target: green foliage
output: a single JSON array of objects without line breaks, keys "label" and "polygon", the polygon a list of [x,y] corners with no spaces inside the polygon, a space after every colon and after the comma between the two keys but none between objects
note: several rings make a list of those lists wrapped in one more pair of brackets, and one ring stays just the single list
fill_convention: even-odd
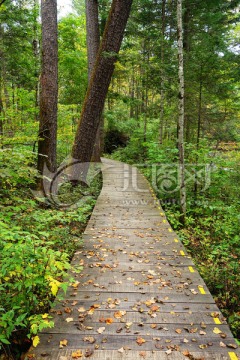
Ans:
[{"label": "green foliage", "polygon": [[[0,150],[0,162],[1,166],[0,177],[1,186],[0,195],[1,200],[0,211],[0,290],[1,294],[0,307],[0,345],[5,347],[28,335],[36,345],[38,341],[37,332],[54,325],[47,313],[59,289],[66,290],[71,278],[66,272],[71,268],[69,262],[81,240],[81,234],[88,219],[95,203],[95,198],[99,192],[99,177],[94,180],[90,187],[87,201],[79,208],[68,210],[60,210],[43,207],[32,197],[29,187],[35,184],[36,176],[36,170],[32,167],[35,155],[28,151],[23,150],[16,152],[11,149]],[[81,272],[81,267],[74,269]],[[66,189],[64,197],[68,197]]]}]

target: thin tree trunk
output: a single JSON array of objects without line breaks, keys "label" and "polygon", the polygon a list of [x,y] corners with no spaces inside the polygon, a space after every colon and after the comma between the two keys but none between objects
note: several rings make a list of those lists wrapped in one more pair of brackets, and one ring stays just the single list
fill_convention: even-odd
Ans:
[{"label": "thin tree trunk", "polygon": [[178,75],[179,77],[179,109],[178,132],[178,137],[179,159],[179,174],[180,196],[180,201],[181,221],[184,225],[185,221],[186,211],[186,197],[185,174],[185,165],[184,142],[184,74],[183,51],[183,38],[182,15],[182,0],[177,0],[177,9],[178,31],[178,49],[179,71]]},{"label": "thin tree trunk", "polygon": [[202,90],[203,86],[202,79],[202,65],[201,67],[201,71],[199,89],[199,97],[198,116],[198,122],[197,135],[196,150],[197,148],[196,160],[196,164],[194,187],[194,191],[195,199],[197,199],[198,188],[197,169],[199,158],[198,152],[199,148],[201,132],[202,116]]},{"label": "thin tree trunk", "polygon": [[[72,157],[82,163],[89,163],[91,159],[95,140],[100,121],[100,117],[103,110],[106,97],[110,83],[118,53],[120,48],[128,18],[131,10],[132,0],[113,0],[108,20],[105,29],[102,42],[99,51],[93,73],[89,84],[76,134],[72,152]],[[79,171],[78,178],[82,176],[85,178],[87,169],[83,167],[83,171]],[[77,175],[74,173],[74,179]]]},{"label": "thin tree trunk", "polygon": [[165,32],[166,4],[166,0],[162,0],[162,23],[161,40],[162,38],[161,45],[161,75],[160,86],[161,90],[160,95],[160,118],[159,137],[159,144],[162,144],[163,142],[164,121],[164,101],[165,97],[164,86],[165,79],[164,78],[164,60],[165,56],[164,49]]},{"label": "thin tree trunk", "polygon": [[58,33],[57,28],[57,0],[42,0],[41,3],[42,29],[42,65],[40,83],[40,117],[39,132],[38,153],[38,163],[37,167],[40,173],[43,174],[45,163],[47,166],[49,171],[54,172],[56,169],[56,155],[57,133],[57,112],[58,90],[58,44],[57,37]]}]

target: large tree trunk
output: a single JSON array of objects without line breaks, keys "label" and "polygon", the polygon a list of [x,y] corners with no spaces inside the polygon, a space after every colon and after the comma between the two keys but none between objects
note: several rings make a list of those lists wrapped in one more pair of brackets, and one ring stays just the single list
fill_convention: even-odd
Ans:
[{"label": "large tree trunk", "polygon": [[132,3],[133,0],[113,0],[108,20],[105,29],[102,42],[98,54],[96,62],[89,85],[80,119],[77,130],[72,152],[72,157],[82,163],[90,162],[92,155],[97,132],[107,93],[110,83],[118,53],[119,52],[125,29],[130,12]]},{"label": "large tree trunk", "polygon": [[40,117],[39,132],[38,153],[38,164],[37,166],[40,173],[43,174],[44,166],[46,164],[49,171],[54,172],[56,169],[56,155],[57,133],[57,112],[58,90],[58,43],[57,38],[58,34],[57,27],[57,0],[42,0],[41,3],[42,31],[42,65],[40,83]]},{"label": "large tree trunk", "polygon": [[[87,40],[88,64],[88,81],[90,82],[91,77],[97,57],[98,52],[100,45],[100,35],[98,17],[99,13],[98,12],[98,0],[85,0],[86,6],[86,18]],[[102,146],[101,145],[102,136],[103,118],[101,117],[95,141],[92,158],[92,162],[100,162],[101,150]]]},{"label": "large tree trunk", "polygon": [[180,196],[180,200],[181,220],[183,224],[185,222],[186,210],[186,197],[185,174],[185,166],[184,143],[184,74],[183,51],[183,37],[182,14],[182,0],[178,0],[177,5],[178,34],[178,48],[179,70],[179,109],[178,132],[178,137],[179,159],[179,174]]}]

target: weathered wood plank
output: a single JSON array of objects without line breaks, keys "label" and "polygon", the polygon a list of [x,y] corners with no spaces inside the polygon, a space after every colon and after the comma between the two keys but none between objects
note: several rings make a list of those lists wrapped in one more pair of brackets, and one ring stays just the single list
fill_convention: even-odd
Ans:
[{"label": "weathered wood plank", "polygon": [[[229,354],[225,352],[225,354],[218,354],[203,352],[190,352],[188,356],[184,355],[183,352],[174,351],[170,354],[166,354],[166,352],[154,350],[155,351],[146,351],[142,352],[140,348],[139,351],[134,351],[121,349],[121,351],[115,350],[102,350],[94,351],[90,358],[92,360],[144,360],[185,360],[189,359],[198,360],[204,359],[205,360],[230,360]],[[71,350],[64,350],[66,349],[57,350],[50,354],[46,351],[41,353],[44,355],[42,357],[41,354],[33,358],[36,360],[73,360],[72,354],[73,354],[80,349],[76,348]],[[82,360],[89,359],[89,357],[85,355],[87,351],[82,351],[83,355],[81,358]],[[34,350],[31,352],[34,353]]]}]

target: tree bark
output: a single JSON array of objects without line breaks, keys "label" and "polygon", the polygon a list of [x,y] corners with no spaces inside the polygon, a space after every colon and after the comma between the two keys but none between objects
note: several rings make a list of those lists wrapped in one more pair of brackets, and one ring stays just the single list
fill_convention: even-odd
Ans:
[{"label": "tree bark", "polygon": [[[87,43],[88,65],[88,81],[90,82],[91,77],[97,57],[98,52],[100,45],[100,35],[98,17],[98,0],[85,0],[86,8],[86,19],[87,39]],[[102,146],[101,145],[103,121],[103,118],[101,117],[95,141],[92,158],[92,162],[100,162],[101,150]]]},{"label": "tree bark", "polygon": [[183,36],[182,13],[182,0],[177,0],[177,11],[178,33],[178,53],[179,69],[178,73],[179,79],[179,108],[178,131],[178,138],[179,160],[179,175],[180,197],[180,201],[181,221],[184,225],[185,221],[186,211],[186,197],[185,174],[185,165],[184,142],[184,73],[183,50]]},{"label": "tree bark", "polygon": [[87,40],[87,45],[88,67],[88,80],[90,83],[91,76],[97,56],[100,44],[100,36],[98,18],[98,1],[96,0],[85,0],[86,8],[86,18]]},{"label": "tree bark", "polygon": [[166,0],[162,0],[162,19],[161,40],[161,72],[160,89],[161,87],[160,96],[160,118],[159,137],[159,144],[161,145],[163,142],[164,121],[164,101],[165,97],[164,86],[165,81],[164,66],[165,55],[164,50],[164,46],[165,46],[164,42],[165,38],[166,16]]},{"label": "tree bark", "polygon": [[57,27],[57,0],[42,0],[41,3],[42,31],[42,64],[40,82],[40,118],[39,131],[38,154],[38,162],[37,167],[40,173],[43,174],[45,163],[47,166],[49,171],[54,172],[56,169],[56,155],[57,133],[57,112],[58,90],[58,42],[57,38],[58,34]]},{"label": "tree bark", "polygon": [[[132,3],[133,0],[113,0],[107,23],[105,29],[102,42],[98,54],[85,99],[83,108],[77,130],[72,152],[72,157],[82,163],[87,163],[91,161],[92,154],[97,132],[107,93],[110,83],[118,53],[119,52],[125,29],[130,12]],[[87,171],[85,167],[84,172]]]}]

